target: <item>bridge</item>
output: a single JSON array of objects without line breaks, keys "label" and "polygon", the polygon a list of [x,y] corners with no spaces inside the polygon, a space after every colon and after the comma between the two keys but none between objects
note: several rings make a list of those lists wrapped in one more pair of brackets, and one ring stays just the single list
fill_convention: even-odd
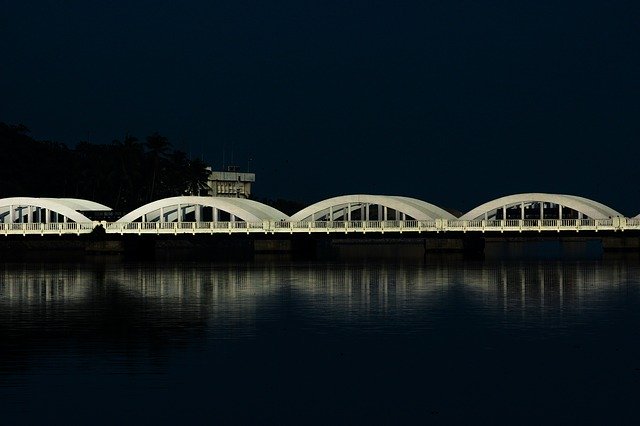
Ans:
[{"label": "bridge", "polygon": [[91,234],[99,227],[107,234],[126,235],[267,234],[400,234],[445,233],[456,235],[463,233],[499,233],[503,234],[577,232],[619,232],[640,230],[640,216],[626,217],[610,207],[589,199],[572,195],[537,193],[525,193],[506,196],[485,203],[458,217],[442,208],[422,200],[400,196],[355,194],[330,198],[313,204],[290,216],[262,203],[247,199],[187,196],[166,198],[149,203],[136,209],[113,222],[89,219],[97,213],[112,211],[109,207],[92,201],[66,198],[17,197],[0,199],[0,235],[8,236],[13,235],[74,235]]}]

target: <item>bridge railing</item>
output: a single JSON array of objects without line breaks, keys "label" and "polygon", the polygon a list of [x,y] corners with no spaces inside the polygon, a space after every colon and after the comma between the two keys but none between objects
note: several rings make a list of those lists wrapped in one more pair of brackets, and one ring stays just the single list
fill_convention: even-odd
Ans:
[{"label": "bridge railing", "polygon": [[93,222],[67,222],[65,223],[0,223],[0,234],[8,235],[9,234],[38,234],[42,235],[47,234],[72,234],[91,233],[97,224]]},{"label": "bridge railing", "polygon": [[640,218],[627,218],[626,221],[626,227],[629,229],[640,229]]},{"label": "bridge railing", "polygon": [[[152,233],[253,232],[259,231],[272,233],[281,232],[379,232],[430,231],[455,232],[480,231],[484,232],[499,231],[586,230],[611,229],[622,229],[626,226],[640,228],[640,219],[618,219],[618,225],[614,226],[613,219],[596,220],[592,219],[550,219],[460,220],[427,220],[423,221],[411,220],[363,221],[359,220],[349,221],[283,221],[245,222],[241,221],[233,222],[147,222],[113,223],[106,224],[107,232],[126,233]],[[20,229],[26,228],[21,224],[9,224]],[[34,224],[35,229],[40,225]]]},{"label": "bridge railing", "polygon": [[242,221],[230,222],[218,221],[216,222],[119,222],[107,223],[105,228],[108,233],[191,233],[224,232],[245,230],[257,230],[264,231],[270,228],[263,222],[246,222]]},{"label": "bridge railing", "polygon": [[617,217],[606,219],[521,219],[461,220],[457,219],[364,221],[360,220],[346,221],[273,221],[251,222],[237,221],[231,222],[134,222],[52,223],[0,223],[0,234],[6,235],[15,234],[75,234],[90,233],[98,225],[103,226],[107,233],[151,234],[240,233],[310,233],[319,232],[323,233],[342,232],[348,233],[387,232],[505,232],[558,231],[640,230],[640,218],[623,218]]},{"label": "bridge railing", "polygon": [[611,230],[622,229],[640,229],[634,227],[640,227],[640,221],[622,218],[612,218],[599,220],[591,219],[497,219],[483,220],[479,219],[475,220],[441,220],[442,225],[436,230],[453,232],[460,231],[478,231],[485,232],[498,231],[502,232],[507,231],[545,231],[554,230],[558,231],[575,230],[595,230],[606,229]]}]

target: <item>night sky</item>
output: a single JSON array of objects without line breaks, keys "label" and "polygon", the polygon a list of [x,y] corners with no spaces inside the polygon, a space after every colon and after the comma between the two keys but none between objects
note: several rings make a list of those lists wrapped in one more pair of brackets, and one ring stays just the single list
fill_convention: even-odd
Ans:
[{"label": "night sky", "polygon": [[351,193],[403,194],[464,211],[498,196],[529,191],[568,193],[596,199],[628,215],[640,214],[640,2],[448,1],[393,2],[317,1],[58,1],[1,1],[0,28],[0,122],[27,124],[35,138],[55,140],[73,146],[82,139],[105,144],[131,133],[141,139],[155,130],[168,137],[173,145],[220,167],[224,157],[257,172],[256,196],[311,201]]}]

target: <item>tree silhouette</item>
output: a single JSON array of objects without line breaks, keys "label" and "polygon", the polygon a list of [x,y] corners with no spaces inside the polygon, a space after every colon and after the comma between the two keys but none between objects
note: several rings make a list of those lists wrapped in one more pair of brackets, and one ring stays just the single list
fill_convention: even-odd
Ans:
[{"label": "tree silhouette", "polygon": [[154,200],[155,190],[155,185],[160,166],[161,161],[164,157],[171,146],[167,138],[161,135],[157,132],[154,133],[146,138],[146,146],[149,150],[153,165],[153,173],[151,182],[151,186],[149,194],[149,201]]},{"label": "tree silhouette", "polygon": [[187,193],[191,195],[206,195],[206,190],[208,190],[208,181],[210,173],[205,163],[198,158],[189,161],[186,175],[187,185]]},{"label": "tree silhouette", "polygon": [[67,197],[90,199],[112,207],[119,211],[131,211],[152,199],[189,194],[201,194],[205,188],[209,173],[204,162],[199,160],[189,160],[184,152],[172,149],[167,138],[155,133],[146,138],[146,143],[142,143],[135,137],[128,134],[122,139],[106,145],[80,142],[73,150],[61,143],[34,140],[28,133],[27,127],[23,125],[11,125],[0,122],[0,183],[0,197],[21,196]]},{"label": "tree silhouette", "polygon": [[143,197],[139,196],[145,191],[146,186],[143,177],[144,149],[135,136],[127,134],[122,141],[114,140],[114,144],[118,153],[121,175],[118,179],[119,181],[118,195],[113,205],[113,209],[126,208],[143,201]]}]

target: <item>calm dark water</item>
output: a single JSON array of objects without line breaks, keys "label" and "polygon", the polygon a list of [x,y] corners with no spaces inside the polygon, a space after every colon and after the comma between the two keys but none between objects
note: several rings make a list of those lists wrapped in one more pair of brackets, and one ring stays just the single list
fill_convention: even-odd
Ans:
[{"label": "calm dark water", "polygon": [[315,423],[542,424],[638,424],[640,387],[640,263],[636,260],[612,259],[608,260],[545,260],[318,263],[306,262],[190,263],[52,263],[0,264],[0,400],[3,424],[63,423],[176,423],[180,422],[250,424]]}]

